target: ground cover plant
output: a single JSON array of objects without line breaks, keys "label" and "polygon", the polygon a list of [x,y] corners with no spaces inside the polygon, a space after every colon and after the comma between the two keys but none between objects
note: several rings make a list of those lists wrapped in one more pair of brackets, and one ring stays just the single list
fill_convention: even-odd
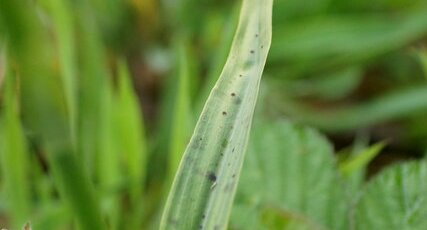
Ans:
[{"label": "ground cover plant", "polygon": [[424,229],[427,223],[427,163],[425,159],[427,131],[427,4],[423,1],[360,1],[345,2],[336,0],[286,1],[259,0],[221,1],[92,0],[86,1],[49,0],[0,1],[0,228],[16,229],[69,229],[381,229]]}]

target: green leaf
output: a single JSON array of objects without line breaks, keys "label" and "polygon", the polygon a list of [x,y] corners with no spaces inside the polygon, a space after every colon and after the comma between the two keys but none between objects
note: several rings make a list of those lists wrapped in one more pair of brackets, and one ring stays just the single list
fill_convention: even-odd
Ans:
[{"label": "green leaf", "polygon": [[424,72],[424,76],[426,77],[427,80],[427,49],[425,48],[420,50],[418,55],[419,55],[420,62],[422,66]]},{"label": "green leaf", "polygon": [[[283,113],[290,115],[299,121],[329,132],[340,132],[369,126],[378,123],[383,122],[421,112],[427,110],[427,100],[423,99],[427,97],[427,87],[423,84],[400,90],[396,90],[377,97],[365,102],[325,110],[317,109],[313,107],[282,98],[274,99],[272,104],[283,111]],[[286,107],[283,106],[283,100],[286,100]]]},{"label": "green leaf", "polygon": [[[343,227],[346,219],[346,204],[344,200],[344,190],[338,176],[339,176],[332,148],[325,138],[314,130],[293,125],[287,122],[276,122],[268,123],[264,121],[256,124],[250,141],[248,154],[244,166],[235,205],[244,208],[233,210],[231,226],[236,229],[339,229]],[[280,223],[281,228],[271,228],[272,220],[276,223]],[[242,216],[241,209],[246,209],[246,216]]]},{"label": "green leaf", "polygon": [[209,95],[212,88],[215,84],[217,80],[217,76],[220,75],[223,67],[226,62],[227,58],[233,39],[234,33],[236,29],[238,23],[239,15],[239,9],[240,5],[234,4],[231,13],[226,19],[225,17],[226,24],[219,34],[220,38],[220,42],[216,48],[217,49],[213,56],[210,60],[210,64],[206,79],[201,90],[200,91],[199,96],[196,101],[196,110],[198,114],[202,109],[204,104]]},{"label": "green leaf", "polygon": [[384,148],[385,144],[384,142],[380,142],[368,148],[340,164],[340,168],[339,168],[342,174],[346,176],[350,176],[353,173],[362,170],[366,168],[368,163],[376,156],[377,156],[380,151]]},{"label": "green leaf", "polygon": [[387,169],[379,175],[374,178],[367,186],[364,192],[357,203],[354,212],[354,229],[377,229],[400,230],[423,230],[427,225],[427,164],[424,160],[419,162],[412,162],[396,165]]},{"label": "green leaf", "polygon": [[25,222],[29,220],[29,215],[32,210],[32,205],[29,187],[29,174],[30,170],[29,165],[27,145],[21,126],[18,101],[17,80],[16,76],[12,76],[12,71],[8,71],[5,82],[3,102],[4,109],[0,113],[0,168],[5,191],[7,207],[12,228],[17,229],[21,227]]},{"label": "green leaf", "polygon": [[74,215],[81,229],[104,229],[96,197],[94,196],[91,184],[82,166],[76,158],[75,149],[72,142],[65,97],[60,77],[52,69],[51,62],[53,55],[52,47],[49,46],[49,36],[43,27],[36,9],[29,1],[0,1],[0,14],[5,23],[7,36],[9,40],[8,47],[12,63],[16,63],[16,67],[19,71],[23,122],[28,131],[38,140],[38,146],[45,155],[49,169],[54,179],[60,195]]},{"label": "green leaf", "polygon": [[45,2],[47,5],[53,20],[52,19],[55,34],[56,44],[58,51],[59,67],[67,110],[69,124],[72,136],[74,142],[76,137],[77,107],[77,91],[76,56],[74,34],[74,26],[72,12],[69,2],[65,0],[46,0]]},{"label": "green leaf", "polygon": [[145,205],[141,203],[146,174],[147,164],[147,143],[145,135],[145,129],[142,115],[139,107],[137,95],[134,91],[130,75],[125,62],[121,59],[118,64],[118,91],[114,106],[115,116],[114,124],[115,128],[114,140],[117,144],[123,164],[124,172],[122,176],[128,179],[127,185],[130,202],[128,209],[132,214],[124,214],[126,225],[126,229],[140,229],[141,219],[140,213]]},{"label": "green leaf", "polygon": [[112,228],[118,227],[119,221],[119,213],[121,213],[119,190],[118,189],[122,182],[121,171],[121,156],[115,136],[114,107],[113,88],[111,82],[111,76],[107,68],[105,49],[93,16],[90,12],[90,6],[86,4],[82,4],[79,9],[81,14],[78,23],[80,31],[81,73],[80,81],[79,122],[79,152],[80,162],[84,163],[93,180],[97,182],[97,194],[100,199],[101,203],[102,214]]},{"label": "green leaf", "polygon": [[170,153],[168,161],[169,165],[169,184],[172,180],[177,170],[183,153],[190,134],[190,130],[189,125],[191,120],[190,105],[190,97],[189,90],[190,92],[191,68],[190,63],[192,59],[188,46],[189,42],[186,36],[183,35],[178,37],[176,42],[177,64],[177,74],[176,72],[177,79],[172,116],[171,133],[169,151]]},{"label": "green leaf", "polygon": [[272,0],[263,1],[259,0],[245,0],[242,5],[239,23],[229,56],[224,68],[206,103],[189,144],[184,154],[166,204],[161,223],[161,229],[226,229],[248,139],[260,81],[271,41],[271,22]]},{"label": "green leaf", "polygon": [[293,70],[299,73],[317,73],[321,70],[338,66],[357,63],[382,55],[393,50],[401,48],[407,44],[424,36],[427,32],[427,7],[420,7],[414,10],[408,10],[404,11],[398,15],[376,14],[338,15],[326,15],[300,20],[291,24],[280,24],[275,27],[277,32],[273,41],[269,63],[278,68],[286,67],[285,71],[289,71]]}]

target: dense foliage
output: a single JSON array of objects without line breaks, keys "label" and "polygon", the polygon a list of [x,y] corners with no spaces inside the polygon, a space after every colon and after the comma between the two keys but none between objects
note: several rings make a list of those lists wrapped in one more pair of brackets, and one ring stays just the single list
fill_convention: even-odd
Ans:
[{"label": "dense foliage", "polygon": [[[172,182],[197,121],[214,85],[226,65],[227,57],[245,61],[243,53],[230,51],[232,42],[244,47],[254,44],[252,34],[235,35],[243,1],[183,0],[6,0],[0,2],[0,228],[19,229],[30,221],[33,229],[158,229],[161,217]],[[226,197],[220,195],[221,207],[200,209],[216,212],[207,216],[202,213],[185,213],[184,218],[195,216],[207,224],[216,217],[228,218],[228,212],[220,213],[232,207],[228,229],[424,229],[427,212],[427,164],[424,156],[427,149],[427,5],[424,0],[404,1],[361,0],[353,1],[327,0],[276,0],[273,6],[272,41],[260,87],[260,92],[242,171],[238,174],[222,171],[228,162],[214,166],[214,161],[204,164],[226,175],[231,174],[237,193]],[[209,113],[219,113],[208,122],[206,137],[212,152],[232,149],[230,144],[240,145],[239,153],[243,156],[251,122],[254,100],[242,100],[236,110],[223,98],[238,98],[237,92],[227,92],[226,84],[217,84],[216,103],[207,104]],[[202,171],[208,189],[226,188],[217,175]],[[268,39],[257,22],[270,19],[253,15],[250,30],[262,32],[260,39]],[[250,86],[252,92],[260,83],[248,84],[229,83],[242,92]],[[244,63],[233,70],[254,66],[261,71],[264,63]],[[230,130],[220,135],[234,138],[231,142],[216,139],[217,130]],[[261,46],[248,53],[261,61]],[[234,116],[233,111],[245,111],[248,116]],[[203,199],[201,204],[219,200],[215,198]],[[186,199],[183,207],[191,207],[191,199]],[[261,0],[243,0],[260,4]],[[256,92],[246,94],[256,99]]]}]

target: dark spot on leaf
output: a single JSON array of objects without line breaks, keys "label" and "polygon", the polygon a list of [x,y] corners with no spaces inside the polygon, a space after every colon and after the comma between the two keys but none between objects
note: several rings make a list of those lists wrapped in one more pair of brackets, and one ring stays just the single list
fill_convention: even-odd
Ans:
[{"label": "dark spot on leaf", "polygon": [[209,181],[214,182],[216,182],[217,178],[215,174],[212,172],[208,172],[207,176]]},{"label": "dark spot on leaf", "polygon": [[265,46],[261,45],[261,49],[263,49],[263,47]]},{"label": "dark spot on leaf", "polygon": [[226,116],[224,115],[227,115],[227,113],[228,112],[224,111],[223,110],[222,115]]},{"label": "dark spot on leaf", "polygon": [[222,149],[223,148],[227,147],[228,143],[228,140],[226,139],[224,139],[221,145]]},{"label": "dark spot on leaf", "polygon": [[231,93],[231,95],[233,98],[236,94],[235,93]]},{"label": "dark spot on leaf", "polygon": [[242,77],[244,75],[240,74],[239,73],[239,77]]},{"label": "dark spot on leaf", "polygon": [[247,70],[254,66],[255,62],[254,59],[250,59],[246,60],[243,64],[242,68],[244,69],[242,70]]},{"label": "dark spot on leaf", "polygon": [[258,34],[255,34],[255,37],[258,37]]},{"label": "dark spot on leaf", "polygon": [[221,153],[220,152],[220,156],[223,156],[225,154]]},{"label": "dark spot on leaf", "polygon": [[233,173],[232,178],[235,178],[236,174],[234,174]]},{"label": "dark spot on leaf", "polygon": [[232,152],[234,152],[235,148],[234,149],[233,147]]},{"label": "dark spot on leaf", "polygon": [[250,52],[251,54],[255,54],[253,53],[256,51],[252,50]]},{"label": "dark spot on leaf", "polygon": [[204,213],[202,216],[202,220],[203,219],[206,217]]}]

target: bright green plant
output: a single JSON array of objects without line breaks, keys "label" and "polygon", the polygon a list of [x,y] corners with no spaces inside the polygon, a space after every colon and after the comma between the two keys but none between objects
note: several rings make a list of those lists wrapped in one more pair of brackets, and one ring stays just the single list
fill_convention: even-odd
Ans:
[{"label": "bright green plant", "polygon": [[386,170],[367,184],[366,190],[358,200],[353,214],[354,216],[353,224],[355,229],[391,229],[395,230],[402,229],[407,229],[420,230],[424,229],[427,223],[426,217],[427,213],[427,161],[421,161],[419,162],[411,162],[393,166]]},{"label": "bright green plant", "polygon": [[[426,163],[421,154],[427,147],[426,111],[427,106],[425,38],[427,34],[427,6],[424,0],[360,0],[356,1],[324,0],[303,1],[299,0],[275,1],[271,16],[272,0],[86,0],[0,0],[0,228],[19,229],[29,220],[34,230],[84,229],[158,229],[163,211],[162,229],[347,229],[424,229],[426,212]],[[377,163],[393,157],[397,151],[400,158],[420,158],[408,163],[399,163],[374,175],[383,166]],[[332,145],[318,132],[295,122],[319,128],[331,137],[338,151],[335,155]],[[253,128],[251,123],[259,86],[261,90]],[[268,51],[269,53],[262,84],[260,79]],[[270,50],[271,23],[274,31]],[[195,120],[205,105],[199,122]],[[192,138],[190,132],[198,122]]]},{"label": "bright green plant", "polygon": [[[231,220],[231,229],[417,229],[421,230],[425,226],[426,204],[426,161],[422,160],[393,166],[376,176],[368,183],[357,184],[348,178],[349,173],[356,173],[360,170],[364,170],[366,166],[360,168],[352,166],[357,163],[345,164],[339,168],[331,147],[324,137],[314,130],[287,122],[281,121],[271,123],[264,120],[258,120],[249,145],[249,150],[244,166]],[[384,144],[379,143],[366,150],[371,154]]]},{"label": "bright green plant", "polygon": [[239,23],[227,61],[223,70],[207,101],[197,124],[193,135],[184,154],[167,201],[160,228],[165,229],[194,229],[198,228],[211,229],[225,229],[227,225],[248,139],[260,81],[271,41],[271,23],[272,1],[244,0],[242,5]]},{"label": "bright green plant", "polygon": [[255,124],[255,131],[251,137],[248,154],[245,162],[232,216],[231,227],[235,229],[341,229],[345,226],[348,207],[345,197],[343,182],[340,178],[332,147],[322,135],[312,129],[300,127],[288,122],[280,121],[271,123],[259,119]]}]

